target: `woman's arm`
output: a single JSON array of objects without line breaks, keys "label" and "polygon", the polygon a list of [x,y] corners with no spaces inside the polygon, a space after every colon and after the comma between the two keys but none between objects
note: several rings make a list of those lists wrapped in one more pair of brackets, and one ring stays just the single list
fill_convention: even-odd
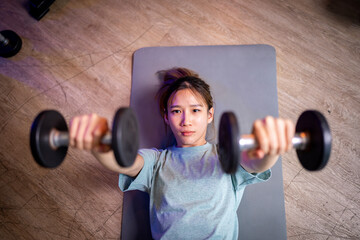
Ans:
[{"label": "woman's arm", "polygon": [[275,118],[269,116],[262,120],[258,120],[254,122],[253,127],[253,133],[258,143],[258,148],[246,152],[242,152],[241,165],[245,170],[251,173],[258,173],[263,172],[271,168],[276,162],[279,157],[279,155],[289,151],[292,149],[292,139],[294,135],[295,131],[295,127],[292,121],[287,119]]},{"label": "woman's arm", "polygon": [[117,162],[115,158],[112,150],[105,153],[101,153],[96,151],[92,151],[93,154],[104,167],[115,172],[127,175],[131,177],[136,177],[139,173],[143,167],[144,163],[144,160],[142,156],[138,154],[135,159],[134,164],[129,167],[120,167]]},{"label": "woman's arm", "polygon": [[85,115],[74,117],[70,122],[70,146],[83,150],[87,150],[91,151],[101,164],[110,170],[133,177],[137,176],[141,170],[144,164],[143,158],[138,154],[133,165],[129,167],[123,167],[119,166],[109,145],[100,144],[101,139],[109,130],[107,119],[99,116],[96,114],[91,114],[89,115]]}]

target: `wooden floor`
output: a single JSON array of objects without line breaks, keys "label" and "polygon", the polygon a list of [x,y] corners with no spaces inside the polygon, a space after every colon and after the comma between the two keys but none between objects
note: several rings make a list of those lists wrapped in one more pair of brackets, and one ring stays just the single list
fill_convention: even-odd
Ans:
[{"label": "wooden floor", "polygon": [[283,169],[288,239],[360,239],[360,38],[360,18],[359,1],[354,0],[340,1],[333,0],[275,1],[258,0],[248,1],[202,1],[166,0],[152,1],[130,0],[126,1],[114,0],[99,1],[91,0],[56,0],[49,13],[39,22],[29,16],[27,10],[28,0],[0,0],[0,30],[11,29],[18,33],[24,42],[20,53],[10,59],[0,59],[0,194],[0,239],[118,239],[121,233],[122,194],[117,187],[117,175],[104,169],[90,154],[71,149],[65,162],[55,170],[46,170],[35,164],[30,154],[29,141],[29,128],[36,114],[43,109],[55,108],[62,112],[68,121],[73,115],[95,112],[111,119],[116,108],[129,105],[131,83],[132,53],[142,47],[155,46],[269,44],[275,47],[277,52],[277,74],[280,115],[295,120],[304,109],[317,109],[325,114],[331,126],[333,137],[333,147],[330,162],[325,170],[317,173],[310,173],[302,169],[294,152],[283,156]]}]

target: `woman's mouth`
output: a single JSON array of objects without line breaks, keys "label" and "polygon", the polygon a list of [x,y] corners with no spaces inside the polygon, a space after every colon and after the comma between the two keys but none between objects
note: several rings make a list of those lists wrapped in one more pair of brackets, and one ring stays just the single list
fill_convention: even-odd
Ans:
[{"label": "woman's mouth", "polygon": [[183,131],[180,133],[184,136],[190,136],[194,134],[196,132],[192,131]]}]

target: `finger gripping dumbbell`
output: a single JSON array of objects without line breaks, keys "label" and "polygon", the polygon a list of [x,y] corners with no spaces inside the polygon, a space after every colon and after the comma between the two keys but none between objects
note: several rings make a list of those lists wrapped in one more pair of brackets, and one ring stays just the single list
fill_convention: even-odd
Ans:
[{"label": "finger gripping dumbbell", "polygon": [[[325,117],[320,112],[312,110],[309,110],[302,113],[299,118],[296,125],[296,132],[292,140],[293,147],[296,149],[297,155],[303,167],[310,171],[315,171],[320,170],[326,166],[330,156],[332,139],[330,129]],[[227,173],[235,173],[241,160],[241,152],[255,149],[259,146],[254,136],[255,135],[240,136],[240,129],[235,114],[231,112],[225,112],[221,117],[219,129],[219,157],[223,170]]]},{"label": "finger gripping dumbbell", "polygon": [[[63,116],[58,112],[54,110],[47,110],[39,113],[32,124],[30,132],[30,143],[32,155],[37,163],[42,166],[48,168],[54,168],[60,165],[63,161],[67,153],[69,144],[69,134],[66,122]],[[124,167],[128,167],[132,165],[136,157],[139,146],[138,127],[136,116],[130,108],[120,108],[115,114],[112,127],[112,131],[101,138],[100,142],[105,145],[110,145],[119,166]]]}]

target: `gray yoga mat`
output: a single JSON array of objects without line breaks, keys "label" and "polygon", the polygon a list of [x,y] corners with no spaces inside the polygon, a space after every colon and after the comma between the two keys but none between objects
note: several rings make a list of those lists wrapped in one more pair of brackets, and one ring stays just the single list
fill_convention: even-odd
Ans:
[{"label": "gray yoga mat", "polygon": [[[134,110],[138,118],[140,131],[140,148],[161,148],[166,138],[164,125],[159,113],[157,104],[154,98],[156,92],[160,85],[160,81],[156,73],[160,70],[176,67],[185,67],[193,70],[210,84],[215,103],[215,127],[218,127],[220,117],[223,112],[230,110],[236,113],[242,133],[250,133],[253,121],[259,118],[263,118],[267,115],[278,116],[278,110],[276,76],[276,53],[273,47],[266,45],[246,45],[244,46],[200,46],[178,47],[157,47],[143,48],[136,51],[133,57],[133,74],[130,105]],[[248,186],[245,191],[244,196],[237,212],[239,220],[239,239],[286,239],[286,227],[281,158],[272,169],[273,174],[271,179],[267,182]],[[122,239],[151,239],[151,235],[149,223],[148,194],[137,191],[124,193],[122,228]],[[214,139],[209,142],[217,142],[216,135]]]}]

